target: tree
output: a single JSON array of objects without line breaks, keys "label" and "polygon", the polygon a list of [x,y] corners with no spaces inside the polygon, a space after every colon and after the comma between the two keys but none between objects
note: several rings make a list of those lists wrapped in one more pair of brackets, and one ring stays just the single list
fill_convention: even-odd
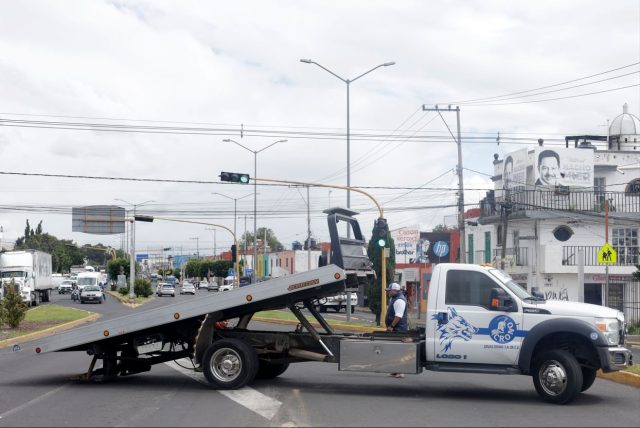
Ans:
[{"label": "tree", "polygon": [[451,232],[457,229],[456,227],[449,227],[443,224],[437,224],[432,230],[432,232],[437,233],[444,233]]},{"label": "tree", "polygon": [[[266,229],[266,239],[268,247],[273,251],[276,251],[278,247],[282,245],[275,235],[272,229],[263,227],[257,229],[257,238],[258,246],[263,246],[259,244],[264,240]],[[243,234],[239,243],[241,250],[245,250],[245,243],[247,243],[247,247],[249,248],[253,246],[253,234],[247,231]]]},{"label": "tree", "polygon": [[[130,258],[118,258],[114,260],[110,260],[107,264],[107,271],[110,278],[115,280],[120,273],[122,267],[123,274],[128,277],[130,274]],[[136,262],[135,267],[136,272],[141,271],[139,266]]]},{"label": "tree", "polygon": [[27,307],[23,301],[21,296],[16,289],[15,283],[12,279],[10,286],[4,288],[6,291],[3,302],[3,313],[5,321],[11,328],[17,328],[24,319],[27,311]]},{"label": "tree", "polygon": [[[376,278],[373,284],[369,284],[368,293],[369,308],[376,316],[376,323],[380,326],[381,304],[381,281],[382,277],[381,268],[381,248],[378,244],[379,230],[376,222],[372,231],[372,237],[369,242],[367,254],[373,265],[376,274]],[[395,245],[390,233],[387,231],[386,244],[386,248],[389,248],[389,252],[390,256],[386,258],[386,281],[387,285],[393,281],[395,270]]]}]

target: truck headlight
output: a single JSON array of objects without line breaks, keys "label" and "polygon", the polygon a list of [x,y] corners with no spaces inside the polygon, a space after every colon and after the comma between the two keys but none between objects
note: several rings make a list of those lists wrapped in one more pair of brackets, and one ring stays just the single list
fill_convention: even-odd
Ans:
[{"label": "truck headlight", "polygon": [[596,320],[595,326],[602,332],[610,345],[618,345],[620,339],[619,335],[620,325],[618,319],[605,318],[597,319]]}]

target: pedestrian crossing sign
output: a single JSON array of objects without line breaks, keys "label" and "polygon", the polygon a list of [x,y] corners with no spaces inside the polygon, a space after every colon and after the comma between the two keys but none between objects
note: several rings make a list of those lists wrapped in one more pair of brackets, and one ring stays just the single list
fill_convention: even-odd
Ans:
[{"label": "pedestrian crossing sign", "polygon": [[617,263],[617,254],[613,247],[610,244],[606,243],[598,250],[598,263],[613,264]]}]

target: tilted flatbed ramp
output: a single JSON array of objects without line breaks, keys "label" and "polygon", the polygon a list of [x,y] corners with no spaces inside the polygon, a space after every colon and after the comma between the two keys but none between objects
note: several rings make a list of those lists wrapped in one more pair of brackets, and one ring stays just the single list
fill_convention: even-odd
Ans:
[{"label": "tilted flatbed ramp", "polygon": [[99,343],[112,341],[124,335],[143,331],[152,332],[160,327],[172,324],[199,322],[206,314],[216,314],[218,319],[228,319],[265,310],[279,309],[306,299],[325,297],[345,290],[345,271],[336,265],[328,265],[315,270],[273,279],[224,292],[209,293],[205,296],[197,296],[188,300],[153,309],[141,311],[109,320],[101,321],[60,333],[22,345],[9,346],[9,350],[42,353],[60,351],[72,351],[87,350]]}]

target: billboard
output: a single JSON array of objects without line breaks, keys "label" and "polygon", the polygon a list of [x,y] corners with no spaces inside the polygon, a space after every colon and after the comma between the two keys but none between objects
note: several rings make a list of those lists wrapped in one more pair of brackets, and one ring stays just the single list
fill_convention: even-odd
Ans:
[{"label": "billboard", "polygon": [[96,206],[72,207],[72,232],[81,232],[91,234],[119,234],[125,232],[125,209],[117,206],[101,205]]},{"label": "billboard", "polygon": [[412,261],[415,257],[417,244],[420,239],[420,232],[417,226],[407,227],[394,230],[391,231],[391,236],[394,241],[396,254],[395,257],[396,263],[413,263]]},{"label": "billboard", "polygon": [[451,237],[450,233],[426,232],[420,232],[420,239],[416,245],[416,256],[412,263],[432,263],[449,262],[451,250]]},{"label": "billboard", "polygon": [[528,153],[526,148],[525,148],[507,154],[504,159],[503,165],[502,178],[503,189],[512,189],[520,186],[524,187],[526,184],[526,176],[528,160]]},{"label": "billboard", "polygon": [[536,147],[535,152],[534,161],[535,187],[553,187],[557,186],[576,187],[593,187],[594,179],[594,155],[592,150],[585,149],[565,148],[556,148],[552,149],[541,147]]}]

